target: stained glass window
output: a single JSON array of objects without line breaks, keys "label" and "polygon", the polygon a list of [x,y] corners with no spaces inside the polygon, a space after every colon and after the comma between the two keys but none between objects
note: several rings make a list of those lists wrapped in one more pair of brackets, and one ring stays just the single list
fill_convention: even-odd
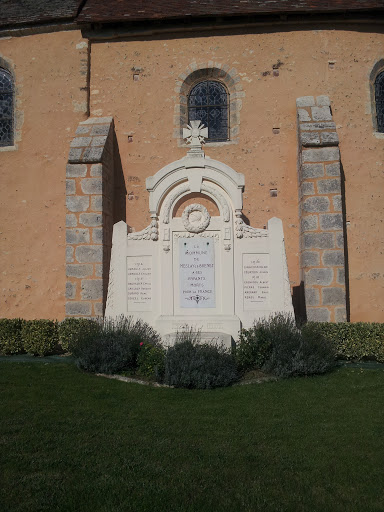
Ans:
[{"label": "stained glass window", "polygon": [[376,105],[377,127],[377,131],[384,133],[384,71],[377,75],[375,82],[375,101]]},{"label": "stained glass window", "polygon": [[229,129],[228,116],[228,94],[224,86],[220,83],[216,81],[203,81],[194,86],[191,91],[188,98],[188,121],[199,120],[208,128],[208,137],[207,141],[224,141],[228,140]]},{"label": "stained glass window", "polygon": [[14,90],[12,76],[8,71],[0,68],[0,146],[13,146],[13,102]]}]

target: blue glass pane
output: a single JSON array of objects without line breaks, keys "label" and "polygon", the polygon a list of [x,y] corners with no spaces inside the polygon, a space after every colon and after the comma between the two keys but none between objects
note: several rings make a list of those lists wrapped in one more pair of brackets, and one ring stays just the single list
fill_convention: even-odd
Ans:
[{"label": "blue glass pane", "polygon": [[13,82],[10,74],[7,70],[0,69],[0,147],[8,146],[13,144]]},{"label": "blue glass pane", "polygon": [[208,88],[209,104],[213,106],[219,106],[226,105],[227,103],[227,94],[223,86],[217,82],[208,82],[209,85]]},{"label": "blue glass pane", "polygon": [[211,139],[218,140],[223,140],[227,139],[227,108],[211,108],[209,112],[209,134]]},{"label": "blue glass pane", "polygon": [[12,136],[13,132],[12,125],[12,120],[10,119],[0,119],[0,146],[7,146],[12,145],[13,141],[13,137]]},{"label": "blue glass pane", "polygon": [[12,118],[13,110],[13,99],[12,94],[1,94],[0,92],[0,118]]},{"label": "blue glass pane", "polygon": [[188,108],[189,121],[194,120],[198,120],[202,121],[204,125],[208,127],[208,141],[219,140],[228,140],[228,96],[225,87],[217,81],[205,81],[198,84],[192,89],[188,99]]},{"label": "blue glass pane", "polygon": [[189,114],[189,120],[200,120],[206,126],[207,126],[208,108],[191,108]]},{"label": "blue glass pane", "polygon": [[11,75],[7,72],[3,70],[0,70],[0,92],[12,92],[13,90],[13,85]]},{"label": "blue glass pane", "polygon": [[375,83],[375,101],[376,105],[377,127],[378,131],[384,133],[384,71],[377,76]]},{"label": "blue glass pane", "polygon": [[194,87],[191,92],[189,98],[189,105],[192,106],[207,105],[208,101],[207,86],[207,82],[202,82]]}]

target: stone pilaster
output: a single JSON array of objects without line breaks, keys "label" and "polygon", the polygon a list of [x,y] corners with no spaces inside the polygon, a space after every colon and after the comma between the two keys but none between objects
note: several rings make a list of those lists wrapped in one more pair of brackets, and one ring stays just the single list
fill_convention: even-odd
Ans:
[{"label": "stone pilaster", "polygon": [[66,172],[66,272],[67,279],[66,288],[66,316],[94,317],[103,315],[107,291],[113,219],[114,158],[113,154],[114,131],[112,118],[91,118],[79,124],[75,137],[72,141]]},{"label": "stone pilaster", "polygon": [[300,256],[302,280],[304,284],[307,321],[330,321],[337,322],[346,320],[345,257],[344,252],[344,222],[342,208],[341,168],[340,163],[339,141],[332,115],[328,96],[308,97],[297,98],[299,153],[299,189],[301,232]]}]

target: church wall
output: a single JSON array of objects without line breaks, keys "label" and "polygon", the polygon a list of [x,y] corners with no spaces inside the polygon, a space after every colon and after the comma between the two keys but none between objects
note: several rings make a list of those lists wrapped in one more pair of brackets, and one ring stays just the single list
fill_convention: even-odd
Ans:
[{"label": "church wall", "polygon": [[[329,95],[340,141],[341,161],[345,178],[345,189],[351,321],[382,321],[384,297],[383,228],[383,160],[384,138],[373,134],[369,80],[371,71],[377,61],[383,59],[384,35],[375,28],[343,25],[343,30],[297,30],[207,34],[193,34],[189,37],[93,42],[91,46],[90,116],[113,116],[127,191],[127,223],[137,231],[150,224],[145,180],[165,165],[186,155],[186,147],[174,137],[176,110],[179,100],[177,85],[182,75],[193,62],[206,67],[218,63],[235,71],[242,88],[238,143],[204,147],[206,155],[223,162],[245,175],[244,214],[254,227],[264,227],[272,216],[283,219],[291,287],[300,286],[296,97]],[[88,43],[78,30],[0,39],[0,57],[9,63],[16,80],[18,136],[14,150],[0,149],[0,177],[3,196],[0,204],[1,284],[0,316],[32,318],[64,318],[65,307],[65,169],[71,140],[78,124],[88,118]],[[271,197],[270,189],[277,189],[277,197]]]},{"label": "church wall", "polygon": [[21,138],[16,141],[17,148],[0,148],[0,178],[2,193],[0,205],[0,269],[1,296],[0,303],[0,317],[47,318],[64,318],[65,299],[65,171],[70,142],[78,123],[87,118],[87,42],[82,39],[80,30],[0,39],[0,56],[10,65],[16,80],[17,113],[23,120],[20,132]]},{"label": "church wall", "polygon": [[[91,55],[90,112],[92,116],[114,116],[117,136],[128,195],[126,216],[128,224],[138,231],[149,224],[148,199],[144,180],[166,164],[185,156],[186,149],[174,136],[176,106],[179,99],[177,84],[185,71],[192,63],[206,67],[219,63],[235,70],[245,94],[241,99],[240,128],[237,144],[205,145],[205,151],[208,156],[225,163],[245,175],[244,213],[252,226],[263,227],[272,216],[282,217],[285,236],[291,287],[300,286],[299,257],[299,219],[298,204],[296,97],[326,95],[330,97],[340,143],[341,160],[345,177],[345,188],[351,321],[383,321],[383,291],[384,269],[382,250],[383,228],[382,220],[383,158],[384,140],[373,133],[369,84],[369,75],[375,63],[383,57],[384,34],[345,26],[343,30],[291,30],[284,32],[236,33],[224,35],[203,34],[182,38],[145,39],[93,43]],[[277,189],[277,197],[271,197],[270,189]]]}]

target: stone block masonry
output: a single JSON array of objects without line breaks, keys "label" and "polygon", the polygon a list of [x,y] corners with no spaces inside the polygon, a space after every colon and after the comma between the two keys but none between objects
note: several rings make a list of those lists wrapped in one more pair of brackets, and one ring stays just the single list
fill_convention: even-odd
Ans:
[{"label": "stone block masonry", "polygon": [[113,146],[114,142],[114,130],[112,118],[91,118],[80,124],[72,141],[66,171],[66,206],[67,210],[66,225],[66,317],[95,317],[103,315],[107,291],[113,220],[114,160]]},{"label": "stone block masonry", "polygon": [[297,98],[297,106],[299,149],[299,197],[301,226],[300,249],[301,274],[305,293],[306,315],[308,321],[335,322],[347,320],[345,287],[344,222],[342,208],[342,198],[339,141],[332,115],[330,99],[326,96]]}]

